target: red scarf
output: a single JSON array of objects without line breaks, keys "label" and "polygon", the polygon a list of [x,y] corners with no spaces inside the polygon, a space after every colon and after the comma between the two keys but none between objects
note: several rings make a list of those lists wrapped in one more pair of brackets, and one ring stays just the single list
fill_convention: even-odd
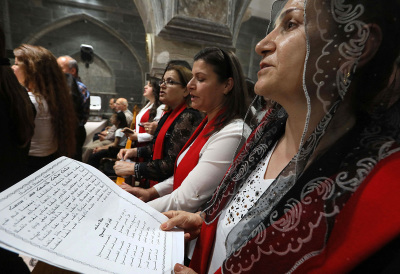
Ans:
[{"label": "red scarf", "polygon": [[[201,150],[210,137],[209,134],[214,128],[214,124],[216,119],[219,115],[221,111],[207,124],[208,119],[207,115],[196,129],[182,149],[178,155],[177,159],[175,163],[174,178],[173,190],[177,189],[183,181],[192,170],[198,163],[199,159],[199,154]],[[190,145],[190,147],[186,154],[180,162],[179,166],[177,166],[177,161],[179,157]]]},{"label": "red scarf", "polygon": [[193,255],[189,265],[190,269],[191,268],[198,273],[203,274],[208,273],[208,269],[211,262],[216,234],[217,227],[219,216],[215,221],[208,225],[204,221],[201,228],[201,232],[197,240]]},{"label": "red scarf", "polygon": [[167,118],[165,122],[161,128],[158,134],[154,145],[153,152],[153,160],[162,159],[163,157],[164,138],[168,130],[171,125],[175,120],[187,107],[186,103],[184,102],[179,106],[174,109]]},{"label": "red scarf", "polygon": [[[140,124],[144,123],[149,121],[150,115],[150,109],[148,109],[142,116],[139,122],[140,122]],[[139,130],[138,133],[146,133],[145,128],[141,126],[139,126]]]}]

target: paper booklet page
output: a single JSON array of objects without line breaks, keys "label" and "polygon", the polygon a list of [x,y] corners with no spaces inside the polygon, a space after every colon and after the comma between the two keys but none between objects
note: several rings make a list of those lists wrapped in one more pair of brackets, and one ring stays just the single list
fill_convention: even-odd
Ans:
[{"label": "paper booklet page", "polygon": [[86,273],[172,273],[175,263],[183,263],[184,241],[182,231],[162,231],[159,226],[168,219],[165,216],[122,189],[101,172],[86,164],[65,157],[61,157],[0,194],[0,247],[19,252],[56,266],[74,271]]}]

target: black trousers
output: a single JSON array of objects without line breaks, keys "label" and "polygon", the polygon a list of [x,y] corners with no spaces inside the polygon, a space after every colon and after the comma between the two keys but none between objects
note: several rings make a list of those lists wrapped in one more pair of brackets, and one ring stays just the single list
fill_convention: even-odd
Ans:
[{"label": "black trousers", "polygon": [[75,156],[72,158],[78,161],[82,161],[82,150],[86,137],[86,130],[84,126],[84,125],[77,127],[76,136],[76,149]]},{"label": "black trousers", "polygon": [[96,153],[90,155],[90,156],[88,160],[88,164],[91,165],[96,168],[99,169],[101,159],[104,158],[108,157],[111,158],[116,158],[117,155],[121,147],[109,147],[108,149],[102,150]]},{"label": "black trousers", "polygon": [[57,158],[56,155],[57,154],[53,154],[44,157],[28,156],[27,167],[28,175],[29,175],[35,172],[41,168],[45,166]]}]

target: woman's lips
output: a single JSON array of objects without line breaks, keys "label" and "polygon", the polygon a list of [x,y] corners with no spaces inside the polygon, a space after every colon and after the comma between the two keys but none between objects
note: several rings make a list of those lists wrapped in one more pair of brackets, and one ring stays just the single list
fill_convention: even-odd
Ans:
[{"label": "woman's lips", "polygon": [[260,64],[260,71],[259,69],[258,74],[262,73],[262,72],[271,67],[272,67],[272,66],[266,63],[262,62]]},{"label": "woman's lips", "polygon": [[260,63],[260,68],[261,70],[267,68],[271,66],[270,64],[263,62]]}]

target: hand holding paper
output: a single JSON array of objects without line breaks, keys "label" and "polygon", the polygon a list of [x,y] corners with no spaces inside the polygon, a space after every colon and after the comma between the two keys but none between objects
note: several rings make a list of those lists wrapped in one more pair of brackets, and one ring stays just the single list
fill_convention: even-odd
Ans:
[{"label": "hand holding paper", "polygon": [[65,157],[61,157],[7,190],[0,194],[0,247],[20,252],[57,266],[79,272],[104,273],[170,273],[175,263],[183,261],[183,232],[165,232],[160,229],[160,224],[168,219],[166,217],[119,187],[106,176],[92,167]]}]

